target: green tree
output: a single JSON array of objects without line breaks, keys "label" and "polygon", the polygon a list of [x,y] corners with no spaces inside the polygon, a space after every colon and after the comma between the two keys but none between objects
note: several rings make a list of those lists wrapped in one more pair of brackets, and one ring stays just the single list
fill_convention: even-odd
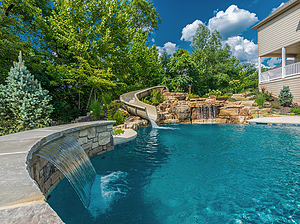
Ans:
[{"label": "green tree", "polygon": [[139,30],[135,35],[130,45],[130,50],[128,54],[129,60],[130,61],[128,65],[130,66],[127,75],[122,77],[122,81],[128,85],[128,86],[132,85],[129,90],[138,89],[148,87],[155,85],[159,83],[159,76],[162,72],[162,70],[158,55],[158,50],[155,45],[148,47],[149,43],[147,40],[148,35],[145,32],[144,34],[140,28]]},{"label": "green tree", "polygon": [[158,29],[158,25],[161,21],[161,19],[156,11],[156,10],[152,1],[142,0],[129,0],[127,9],[129,14],[130,14],[130,19],[132,27],[135,27],[135,32],[138,32],[139,29],[141,29],[149,34],[150,34],[151,31],[156,30]]},{"label": "green tree", "polygon": [[168,70],[168,63],[170,62],[170,58],[168,53],[167,52],[165,48],[164,50],[160,57],[160,63],[162,64],[162,68],[163,68],[165,72],[168,72],[169,68]]},{"label": "green tree", "polygon": [[237,67],[241,64],[235,57],[231,56],[231,53],[229,45],[222,47],[221,40],[222,38],[219,32],[215,30],[216,31],[211,32],[207,27],[200,23],[193,40],[192,44],[193,48],[192,59],[194,62],[196,73],[194,77],[193,90],[197,94],[201,95],[208,92],[209,89],[216,90],[224,90],[228,89],[230,80],[235,80],[239,79],[237,77],[241,70],[241,68]]},{"label": "green tree", "polygon": [[14,62],[14,65],[11,69],[6,80],[7,85],[0,85],[0,134],[7,134],[27,130],[44,127],[48,125],[50,121],[50,115],[53,109],[52,105],[49,104],[51,98],[48,94],[48,90],[43,90],[41,86],[34,77],[29,72],[25,66],[20,52],[18,63]]},{"label": "green tree", "polygon": [[194,71],[194,63],[191,59],[191,55],[187,50],[179,49],[173,54],[173,57],[171,57],[170,62],[167,64],[168,70],[163,78],[162,83],[162,84],[167,86],[170,90],[171,91],[181,92],[185,92],[188,90],[188,86],[193,82]]}]

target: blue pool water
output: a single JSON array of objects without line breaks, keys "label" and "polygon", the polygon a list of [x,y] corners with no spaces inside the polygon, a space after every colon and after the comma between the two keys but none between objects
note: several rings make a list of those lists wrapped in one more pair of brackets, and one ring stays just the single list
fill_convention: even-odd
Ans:
[{"label": "blue pool water", "polygon": [[76,193],[66,179],[62,180],[52,193],[48,202],[65,223],[214,223],[300,223],[300,127],[282,127],[251,125],[208,124],[190,125],[168,125],[171,129],[154,129],[150,127],[138,130],[138,138],[128,145],[90,159],[97,173],[97,187],[93,190],[96,200],[92,200],[90,207],[91,212],[85,209]]}]

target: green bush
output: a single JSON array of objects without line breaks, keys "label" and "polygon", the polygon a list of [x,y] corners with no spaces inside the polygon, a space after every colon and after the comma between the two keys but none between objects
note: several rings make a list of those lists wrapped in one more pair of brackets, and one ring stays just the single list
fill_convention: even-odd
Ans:
[{"label": "green bush", "polygon": [[272,102],[272,107],[276,109],[279,109],[280,108],[279,103],[279,102],[280,101],[276,100]]},{"label": "green bush", "polygon": [[256,97],[255,101],[258,105],[259,107],[263,107],[263,105],[265,102],[265,98],[263,94],[258,94]]},{"label": "green bush", "polygon": [[300,108],[291,108],[290,111],[291,112],[295,114],[296,115],[300,115]]},{"label": "green bush", "polygon": [[279,97],[280,105],[285,106],[290,106],[293,100],[293,97],[291,93],[290,92],[289,86],[283,86],[283,88],[280,92]]},{"label": "green bush", "polygon": [[120,109],[122,105],[122,103],[117,103],[112,101],[107,107],[107,116],[106,120],[114,120],[117,122],[113,125],[116,125],[123,124],[125,120],[126,116],[127,117],[125,112],[121,111]]},{"label": "green bush", "polygon": [[222,96],[222,92],[219,90],[210,90],[209,88],[209,92],[204,95],[203,97],[206,98],[212,95],[217,96],[215,97],[219,97]]},{"label": "green bush", "polygon": [[99,119],[103,112],[102,110],[103,108],[102,101],[101,103],[98,99],[94,99],[91,101],[90,108],[90,109],[93,113],[93,117],[95,120]]},{"label": "green bush", "polygon": [[123,134],[125,131],[119,128],[115,128],[114,130],[113,128],[113,135],[116,135]]},{"label": "green bush", "polygon": [[161,91],[157,90],[152,90],[149,95],[150,96],[147,96],[141,99],[141,101],[147,104],[150,104],[151,105],[155,103],[162,103],[165,99]]},{"label": "green bush", "polygon": [[264,96],[267,102],[268,101],[272,101],[272,92],[267,91],[265,87],[261,87],[261,92]]},{"label": "green bush", "polygon": [[41,86],[34,77],[26,68],[20,51],[19,58],[19,62],[14,62],[13,66],[8,74],[6,81],[6,85],[0,85],[0,135],[44,127],[48,126],[51,120],[50,115],[53,110],[53,106],[49,104],[51,98],[48,94],[48,90],[43,90]]},{"label": "green bush", "polygon": [[157,90],[153,90],[150,94],[150,95],[152,99],[152,103],[162,103],[165,99],[161,91]]}]

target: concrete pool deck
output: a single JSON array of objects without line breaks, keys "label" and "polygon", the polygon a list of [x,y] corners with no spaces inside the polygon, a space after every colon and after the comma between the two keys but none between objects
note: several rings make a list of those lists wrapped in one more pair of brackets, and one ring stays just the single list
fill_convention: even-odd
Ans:
[{"label": "concrete pool deck", "polygon": [[[44,196],[32,178],[31,178],[26,166],[26,160],[29,152],[35,144],[44,138],[50,139],[56,136],[58,132],[61,133],[70,129],[71,128],[81,128],[84,126],[94,125],[100,122],[85,122],[81,123],[78,123],[38,129],[16,133],[4,136],[0,136],[0,223],[63,223],[61,219],[46,201]],[[114,144],[117,147],[130,142],[136,138],[137,134],[134,130],[128,129],[125,133],[118,136],[114,136]]]},{"label": "concrete pool deck", "polygon": [[300,116],[281,116],[279,117],[267,117],[257,118],[249,120],[248,119],[249,124],[261,124],[265,125],[290,126],[300,126]]}]

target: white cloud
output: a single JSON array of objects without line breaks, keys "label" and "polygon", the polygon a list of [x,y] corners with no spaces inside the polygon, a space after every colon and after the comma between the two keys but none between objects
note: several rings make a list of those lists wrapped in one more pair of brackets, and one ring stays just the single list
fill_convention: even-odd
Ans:
[{"label": "white cloud", "polygon": [[157,46],[157,47],[159,50],[159,58],[165,49],[166,51],[169,55],[171,55],[176,52],[176,49],[177,51],[178,47],[176,47],[176,44],[169,42],[168,42],[164,44],[164,47]]},{"label": "white cloud", "polygon": [[155,39],[153,38],[150,40],[154,43],[155,43]]},{"label": "white cloud", "polygon": [[283,1],[277,8],[273,8],[271,12],[272,13],[285,4]]},{"label": "white cloud", "polygon": [[223,11],[219,11],[214,17],[209,20],[208,27],[211,31],[216,30],[218,30],[221,34],[223,38],[223,39],[227,39],[228,37],[240,35],[241,33],[257,22],[258,22],[258,18],[257,18],[255,13],[251,13],[248,11],[243,9],[239,9],[236,5],[232,5],[227,8],[225,12]]},{"label": "white cloud", "polygon": [[276,58],[272,57],[271,59],[267,61],[268,66],[272,68],[281,63],[282,59],[280,58]]},{"label": "white cloud", "polygon": [[180,39],[180,40],[189,41],[191,42],[193,38],[193,36],[194,36],[199,25],[199,24],[203,24],[203,22],[199,20],[195,20],[192,24],[189,24],[185,26],[182,30],[182,35]]},{"label": "white cloud", "polygon": [[242,62],[244,62],[256,64],[258,63],[258,45],[253,42],[246,39],[244,39],[244,37],[238,36],[236,36],[228,38],[228,40],[222,42],[224,46],[227,43],[231,48],[231,52],[232,52],[234,56]]}]

